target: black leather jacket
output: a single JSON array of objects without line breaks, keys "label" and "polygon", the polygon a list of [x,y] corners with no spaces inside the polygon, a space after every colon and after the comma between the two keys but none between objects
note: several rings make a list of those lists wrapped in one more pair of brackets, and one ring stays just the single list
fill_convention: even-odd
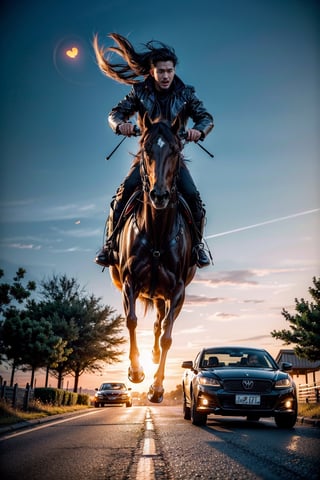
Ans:
[{"label": "black leather jacket", "polygon": [[[118,126],[124,122],[127,122],[134,114],[138,114],[137,123],[141,126],[141,120],[147,111],[152,121],[159,118],[161,113],[159,104],[156,95],[153,78],[150,75],[145,81],[135,84],[127,95],[113,108],[108,117],[108,121],[110,126],[115,133],[118,133]],[[179,77],[175,76],[172,86],[169,114],[171,118],[166,118],[171,122],[179,115],[181,123],[181,130],[185,130],[190,117],[194,123],[193,128],[202,133],[201,139],[202,141],[212,129],[214,125],[212,115],[204,108],[203,104],[196,95],[194,87],[185,85]]]}]

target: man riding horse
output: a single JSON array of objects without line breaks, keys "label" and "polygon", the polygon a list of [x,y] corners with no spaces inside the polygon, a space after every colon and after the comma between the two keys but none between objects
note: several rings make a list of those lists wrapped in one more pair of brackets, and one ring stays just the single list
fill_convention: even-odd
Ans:
[{"label": "man riding horse", "polygon": [[[130,93],[113,108],[108,117],[109,125],[116,134],[130,136],[135,135],[135,126],[128,120],[137,113],[137,122],[139,126],[145,114],[152,120],[166,120],[171,123],[177,116],[180,121],[181,133],[185,132],[187,141],[197,142],[204,139],[213,128],[213,117],[206,109],[195,93],[194,87],[185,85],[175,72],[175,68],[178,62],[174,49],[160,42],[149,42],[145,45],[147,50],[141,53],[136,52],[130,42],[119,34],[113,33],[108,36],[113,39],[118,46],[106,48],[99,47],[97,37],[94,38],[94,48],[98,64],[102,72],[109,77],[119,82],[132,85]],[[108,267],[115,264],[114,252],[117,248],[113,232],[129,199],[133,193],[141,184],[139,166],[136,162],[131,167],[127,176],[118,189],[113,199],[107,224],[106,240],[104,245],[95,258],[96,263],[104,267]],[[202,240],[205,218],[205,211],[203,202],[184,161],[179,173],[177,184],[179,191],[187,202],[191,211],[195,225],[193,250],[196,256],[196,265],[200,268],[210,265],[210,260],[205,251]],[[126,63],[112,64],[105,54],[110,52],[115,52],[124,59]],[[193,127],[187,130],[187,123],[190,118],[194,123]],[[143,77],[144,81],[139,81],[139,77]]]}]

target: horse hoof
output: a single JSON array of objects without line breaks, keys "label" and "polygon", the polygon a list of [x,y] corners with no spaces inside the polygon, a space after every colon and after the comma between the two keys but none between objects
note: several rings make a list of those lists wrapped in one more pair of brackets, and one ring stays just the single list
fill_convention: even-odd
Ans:
[{"label": "horse hoof", "polygon": [[130,368],[132,367],[129,367],[128,372],[128,378],[130,382],[135,383],[140,383],[145,379],[145,375],[142,366],[139,370],[135,371]]},{"label": "horse hoof", "polygon": [[163,387],[157,387],[153,385],[151,385],[149,389],[148,395],[148,400],[153,403],[161,403],[163,400],[163,395],[164,391]]}]

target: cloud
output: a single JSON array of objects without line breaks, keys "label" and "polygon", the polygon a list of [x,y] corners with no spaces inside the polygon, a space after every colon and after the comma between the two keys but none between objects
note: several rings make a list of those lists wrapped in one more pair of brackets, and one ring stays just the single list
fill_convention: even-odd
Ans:
[{"label": "cloud", "polygon": [[77,238],[83,238],[96,237],[100,235],[101,235],[101,229],[81,228],[74,226],[73,228],[67,229],[63,229],[55,227],[50,227],[53,232],[58,234],[62,236],[65,236]]},{"label": "cloud", "polygon": [[244,300],[241,302],[239,303],[247,303],[245,304],[249,303],[258,304],[266,302],[264,301],[266,300],[250,299],[246,299],[248,300]]},{"label": "cloud", "polygon": [[28,244],[18,243],[8,243],[6,246],[6,247],[11,248],[25,250],[23,249],[30,250],[39,250],[42,248],[41,245]]},{"label": "cloud", "polygon": [[74,247],[69,247],[62,249],[58,249],[54,248],[50,249],[50,252],[57,253],[66,253],[89,252],[92,250],[89,248],[84,248],[76,246],[72,246]]},{"label": "cloud", "polygon": [[209,320],[217,321],[221,322],[222,321],[230,321],[232,320],[240,317],[240,315],[231,313],[221,312],[217,312],[212,315],[209,316]]},{"label": "cloud", "polygon": [[175,334],[179,333],[179,335],[195,335],[203,334],[206,330],[206,329],[203,325],[199,325],[191,328],[185,329],[179,329],[181,330],[175,329]]},{"label": "cloud", "polygon": [[256,271],[250,270],[236,270],[234,271],[218,272],[214,277],[205,279],[198,277],[192,283],[205,284],[212,287],[223,286],[253,286],[258,285],[258,281],[253,279],[257,275]]},{"label": "cloud", "polygon": [[[280,274],[288,273],[292,274],[298,271],[306,271],[303,267],[298,268],[292,267],[294,268],[279,268],[259,269],[239,270],[223,271],[215,273],[212,277],[205,278],[200,272],[193,281],[193,284],[205,285],[212,288],[224,286],[229,286],[246,288],[248,287],[252,288],[265,287],[274,288],[274,282],[270,285],[261,283],[261,279]],[[282,286],[279,283],[277,283],[277,290]],[[282,285],[286,287],[289,285],[286,284]]]},{"label": "cloud", "polygon": [[269,338],[267,339],[271,338],[270,334],[266,334],[262,335],[259,335],[250,337],[242,338],[235,340],[234,342],[238,343],[241,342],[254,342],[263,340]]},{"label": "cloud", "polygon": [[186,295],[185,301],[184,304],[189,306],[191,305],[195,306],[196,305],[200,306],[204,306],[216,303],[221,303],[225,301],[226,301],[226,299],[222,297],[213,297],[215,298],[205,296],[203,295]]},{"label": "cloud", "polygon": [[81,202],[76,203],[67,203],[60,205],[54,205],[48,204],[48,200],[41,198],[36,199],[28,199],[17,201],[4,202],[0,204],[0,220],[2,223],[23,222],[39,222],[63,220],[71,220],[85,218],[89,216],[91,217],[94,213],[101,210],[101,205],[105,205],[105,199],[85,203]]}]

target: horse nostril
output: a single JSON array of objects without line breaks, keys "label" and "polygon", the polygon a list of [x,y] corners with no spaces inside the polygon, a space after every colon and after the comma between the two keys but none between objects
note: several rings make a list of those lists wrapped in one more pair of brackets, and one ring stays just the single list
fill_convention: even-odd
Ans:
[{"label": "horse nostril", "polygon": [[168,200],[169,200],[170,195],[168,191],[167,190],[163,193],[155,191],[157,190],[155,189],[153,189],[150,193],[150,198],[154,203],[158,203],[160,204]]}]

